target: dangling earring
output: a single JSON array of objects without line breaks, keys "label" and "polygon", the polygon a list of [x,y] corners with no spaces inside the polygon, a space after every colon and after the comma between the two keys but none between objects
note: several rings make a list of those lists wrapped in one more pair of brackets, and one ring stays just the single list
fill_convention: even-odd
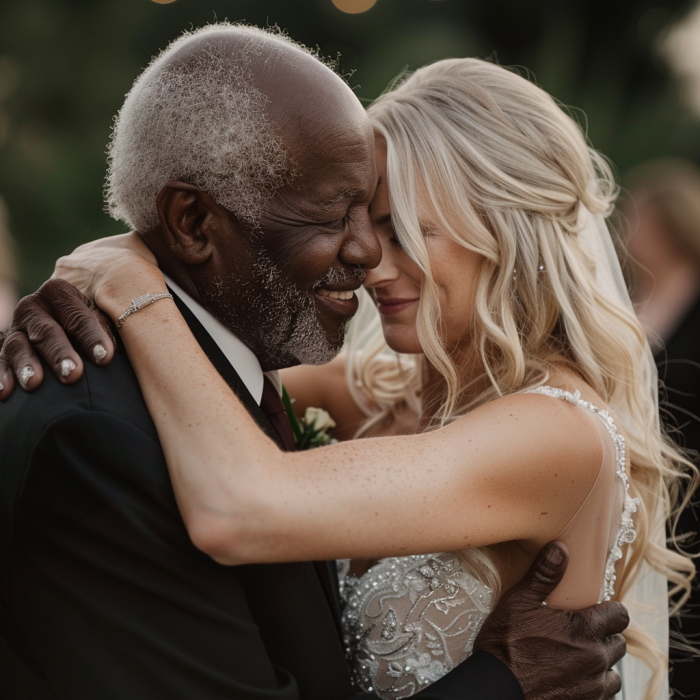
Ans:
[{"label": "dangling earring", "polygon": [[[545,272],[546,270],[544,263],[540,262],[538,266],[538,274]],[[517,283],[517,268],[516,266],[513,270],[512,274],[512,278],[514,283]]]}]

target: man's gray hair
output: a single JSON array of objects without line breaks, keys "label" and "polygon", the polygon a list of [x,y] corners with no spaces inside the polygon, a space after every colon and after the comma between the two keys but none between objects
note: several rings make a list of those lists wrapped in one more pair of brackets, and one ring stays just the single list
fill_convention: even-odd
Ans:
[{"label": "man's gray hair", "polygon": [[[250,65],[257,55],[278,43],[280,50],[292,46],[307,53],[312,53],[279,32],[243,25],[217,23],[183,35],[157,56],[135,82],[115,120],[109,150],[105,197],[109,215],[144,233],[159,224],[155,198],[168,180],[181,180],[196,185],[241,219],[254,225],[258,222],[264,204],[287,179],[290,168],[284,145],[266,115],[267,97],[254,86]],[[197,50],[183,53],[182,60],[172,59],[173,53],[208,37]],[[233,51],[227,32],[235,33],[238,43]]]}]

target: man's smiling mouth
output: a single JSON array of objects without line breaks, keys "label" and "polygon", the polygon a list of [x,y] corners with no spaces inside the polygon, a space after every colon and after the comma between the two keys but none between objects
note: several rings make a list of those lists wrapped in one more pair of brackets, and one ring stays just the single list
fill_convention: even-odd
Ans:
[{"label": "man's smiling mouth", "polygon": [[321,305],[335,314],[345,317],[352,317],[356,312],[359,305],[359,300],[355,292],[358,287],[347,289],[334,289],[324,286],[319,286],[314,291],[315,296]]},{"label": "man's smiling mouth", "polygon": [[355,292],[361,287],[366,275],[364,269],[358,268],[352,270],[332,268],[324,277],[318,281],[314,287],[314,294],[322,306],[336,314],[347,317],[354,315],[358,308],[360,302]]},{"label": "man's smiling mouth", "polygon": [[325,297],[332,299],[341,300],[349,300],[353,298],[354,294],[354,290],[333,290],[320,287],[314,291],[320,296]]}]

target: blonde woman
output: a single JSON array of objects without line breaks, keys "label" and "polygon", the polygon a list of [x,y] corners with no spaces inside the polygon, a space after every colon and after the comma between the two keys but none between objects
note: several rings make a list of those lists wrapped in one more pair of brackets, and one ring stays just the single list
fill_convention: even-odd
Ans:
[{"label": "blonde woman", "polygon": [[[682,480],[694,469],[661,433],[654,396],[656,387],[645,336],[629,305],[604,220],[612,209],[616,191],[606,161],[589,149],[578,127],[542,90],[509,70],[476,59],[446,60],[421,69],[381,97],[369,110],[376,131],[379,184],[370,209],[383,260],[364,280],[382,323],[328,366],[293,369],[283,375],[300,411],[312,405],[331,411],[340,437],[367,437],[305,452],[283,453],[257,426],[216,373],[171,301],[161,301],[126,318],[120,331],[161,439],[183,517],[194,544],[223,564],[343,558],[352,560],[343,584],[345,638],[358,683],[383,698],[408,698],[466,658],[481,623],[498,598],[522,577],[541,548],[555,537],[568,545],[571,565],[546,604],[573,610],[626,595],[646,568],[687,592],[695,566],[658,540],[658,528],[670,514]],[[83,289],[116,323],[135,296],[168,292],[149,251],[135,237],[92,244],[59,263],[56,274]],[[667,666],[663,629],[647,621],[627,632],[628,648],[652,670],[642,690],[623,677],[624,698],[663,698]],[[155,329],[168,328],[166,344]]]}]

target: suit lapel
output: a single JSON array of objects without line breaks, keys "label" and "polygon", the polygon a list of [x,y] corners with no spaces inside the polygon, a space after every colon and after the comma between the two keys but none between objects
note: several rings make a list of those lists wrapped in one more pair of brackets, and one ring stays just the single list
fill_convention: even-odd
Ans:
[{"label": "suit lapel", "polygon": [[241,400],[247,410],[266,434],[271,438],[283,449],[279,436],[248,390],[245,384],[219,347],[207,332],[201,323],[186,305],[174,292],[170,290],[177,306],[187,323],[200,346],[221,376]]},{"label": "suit lapel", "polygon": [[[219,347],[211,337],[200,322],[187,306],[173,291],[169,290],[173,295],[174,301],[200,346],[221,376],[241,400],[248,411],[264,432],[283,450],[284,446],[277,432],[250,393],[238,374]],[[338,633],[342,637],[337,569],[334,561],[316,561],[313,565],[319,578]]]}]

